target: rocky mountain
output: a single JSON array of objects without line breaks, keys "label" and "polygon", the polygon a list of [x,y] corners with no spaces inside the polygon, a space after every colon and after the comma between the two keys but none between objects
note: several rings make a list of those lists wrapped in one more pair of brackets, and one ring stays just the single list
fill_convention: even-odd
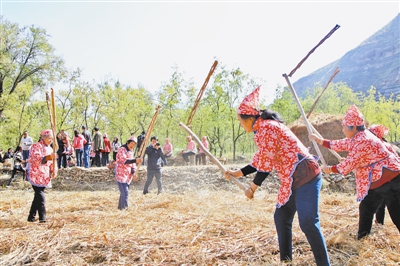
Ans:
[{"label": "rocky mountain", "polygon": [[293,85],[296,89],[299,96],[304,96],[305,90],[313,87],[317,82],[325,86],[336,67],[339,67],[340,71],[335,77],[332,82],[336,83],[341,81],[344,82],[356,92],[366,92],[373,86],[382,94],[388,97],[392,92],[396,95],[400,95],[400,13],[392,21],[377,32],[354,49],[348,52],[341,58],[296,81]]}]

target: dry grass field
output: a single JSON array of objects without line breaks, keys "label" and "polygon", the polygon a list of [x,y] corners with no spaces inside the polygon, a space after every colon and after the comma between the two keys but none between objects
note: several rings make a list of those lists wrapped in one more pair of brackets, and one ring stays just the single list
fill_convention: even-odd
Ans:
[{"label": "dry grass field", "polygon": [[[231,182],[224,179],[215,166],[193,167],[164,167],[164,193],[158,196],[154,179],[149,195],[142,195],[144,180],[132,184],[130,191],[129,209],[121,212],[117,208],[119,193],[115,180],[111,179],[100,183],[77,182],[61,177],[53,181],[53,189],[46,189],[47,224],[31,223],[26,221],[34,193],[29,184],[20,177],[12,183],[12,188],[4,187],[9,175],[0,176],[0,265],[286,265],[279,262],[278,244],[273,220],[277,183],[271,176],[257,192],[253,200],[247,199],[241,190]],[[400,265],[400,235],[387,214],[384,226],[374,224],[371,235],[360,241],[356,240],[358,217],[358,205],[352,192],[334,192],[326,188],[322,192],[320,204],[321,224],[327,243],[332,265]],[[293,229],[293,265],[315,265],[309,245],[296,220]],[[240,180],[248,185],[253,178],[247,178]]]}]

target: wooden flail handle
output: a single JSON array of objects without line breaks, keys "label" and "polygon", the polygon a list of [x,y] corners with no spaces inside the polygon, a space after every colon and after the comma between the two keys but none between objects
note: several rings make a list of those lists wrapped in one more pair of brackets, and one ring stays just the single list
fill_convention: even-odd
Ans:
[{"label": "wooden flail handle", "polygon": [[55,97],[54,90],[52,87],[51,92],[51,98],[48,93],[47,91],[46,94],[46,101],[48,109],[50,122],[53,138],[53,150],[54,158],[52,159],[53,165],[53,171],[51,175],[52,178],[55,178],[57,175],[57,158],[56,158],[58,147],[56,129],[56,114]]},{"label": "wooden flail handle", "polygon": [[[211,161],[218,166],[221,171],[225,174],[226,170],[226,169],[219,160],[212,155],[204,146],[200,140],[195,134],[195,133],[190,130],[187,126],[180,122],[179,125],[180,127],[186,131],[199,146],[209,158],[210,160]],[[241,183],[234,177],[231,174],[229,177],[231,181],[233,181],[238,187],[244,191],[246,190],[246,187]]]},{"label": "wooden flail handle", "polygon": [[201,99],[203,95],[209,80],[216,68],[218,64],[218,61],[215,60],[203,84],[203,85],[200,90],[195,101],[190,114],[188,118],[188,120],[186,124],[188,126],[190,126],[191,123],[196,111]]},{"label": "wooden flail handle", "polygon": [[[158,105],[150,123],[144,139],[139,148],[139,152],[138,153],[139,157],[143,160],[145,153],[145,149],[148,141],[151,135],[151,133],[152,131],[161,107],[162,106]],[[135,181],[137,178],[137,174],[138,174],[141,163],[140,163],[138,164],[137,165],[137,169],[134,177]]]}]

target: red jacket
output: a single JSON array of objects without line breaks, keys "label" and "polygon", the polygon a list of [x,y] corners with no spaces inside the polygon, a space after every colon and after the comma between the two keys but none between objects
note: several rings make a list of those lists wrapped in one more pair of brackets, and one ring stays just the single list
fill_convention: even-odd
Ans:
[{"label": "red jacket", "polygon": [[100,151],[102,152],[106,152],[110,153],[111,151],[111,143],[109,139],[107,138],[102,139],[104,140],[104,145],[105,149],[103,150]]}]

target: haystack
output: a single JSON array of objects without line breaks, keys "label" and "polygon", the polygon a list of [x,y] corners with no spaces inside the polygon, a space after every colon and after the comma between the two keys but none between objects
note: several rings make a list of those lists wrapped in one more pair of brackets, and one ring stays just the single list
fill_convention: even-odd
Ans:
[{"label": "haystack", "polygon": [[[320,134],[323,138],[328,139],[341,139],[345,137],[342,131],[342,120],[344,115],[318,114],[312,114],[308,120],[313,126]],[[311,147],[310,152],[315,155],[318,155],[312,143],[309,139],[309,134],[303,118],[301,117],[288,126],[292,131],[300,140],[306,147]],[[338,160],[326,147],[319,146],[321,153],[325,160],[328,165],[333,165],[338,164]],[[342,152],[338,153],[343,157],[347,157],[347,152]]]}]

